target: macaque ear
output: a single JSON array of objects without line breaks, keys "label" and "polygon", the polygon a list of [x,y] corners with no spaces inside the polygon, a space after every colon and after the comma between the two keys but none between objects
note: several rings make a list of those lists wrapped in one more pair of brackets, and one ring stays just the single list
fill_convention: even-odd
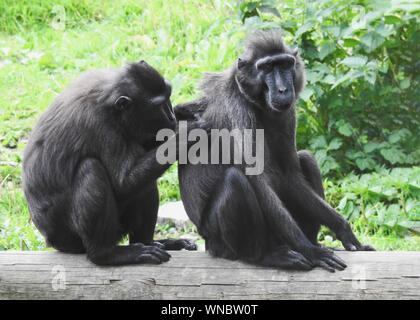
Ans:
[{"label": "macaque ear", "polygon": [[293,49],[292,54],[296,57],[297,56],[299,51],[298,48],[294,48],[296,49]]},{"label": "macaque ear", "polygon": [[247,64],[247,61],[243,59],[239,58],[238,57],[237,64],[237,68],[240,69]]},{"label": "macaque ear", "polygon": [[132,99],[126,96],[122,96],[118,97],[114,104],[115,105],[117,109],[121,110],[125,110],[126,109],[131,105],[132,101]]}]

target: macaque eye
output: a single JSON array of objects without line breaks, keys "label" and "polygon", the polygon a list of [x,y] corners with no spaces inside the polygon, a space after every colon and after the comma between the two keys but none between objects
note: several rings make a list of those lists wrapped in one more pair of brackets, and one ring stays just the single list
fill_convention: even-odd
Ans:
[{"label": "macaque eye", "polygon": [[132,103],[132,99],[126,96],[120,96],[114,103],[117,108],[121,110],[126,109]]},{"label": "macaque eye", "polygon": [[262,71],[269,72],[273,69],[273,67],[272,63],[267,63],[269,62],[261,64],[258,65],[258,69]]},{"label": "macaque eye", "polygon": [[295,60],[294,56],[290,56],[285,59],[279,61],[279,67],[283,69],[293,69],[295,67],[296,59]]},{"label": "macaque eye", "polygon": [[294,68],[295,62],[294,60],[284,60],[279,63],[280,68],[286,70]]}]

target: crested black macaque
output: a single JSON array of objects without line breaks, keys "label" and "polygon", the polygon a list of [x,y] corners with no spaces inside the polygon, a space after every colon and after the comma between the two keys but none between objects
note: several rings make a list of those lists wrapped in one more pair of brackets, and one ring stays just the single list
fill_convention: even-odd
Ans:
[{"label": "crested black macaque", "polygon": [[[41,117],[31,135],[24,154],[23,171],[23,186],[32,221],[46,239],[47,244],[63,252],[76,253],[85,253],[92,262],[101,265],[116,265],[140,263],[162,263],[171,257],[165,250],[196,249],[195,244],[185,240],[168,240],[153,241],[159,203],[157,180],[171,164],[158,164],[156,157],[156,133],[163,128],[175,129],[176,121],[170,100],[171,86],[156,70],[143,61],[130,63],[121,68],[86,72],[60,94]],[[117,245],[123,236],[128,234],[130,244],[126,246]]]},{"label": "crested black macaque", "polygon": [[230,259],[238,259],[262,265],[284,268],[308,270],[318,266],[331,271],[344,269],[346,265],[333,251],[318,244],[317,237],[321,225],[329,226],[347,250],[375,250],[371,247],[362,245],[355,237],[348,222],[329,205],[325,200],[320,170],[314,157],[308,150],[297,151],[295,142],[296,124],[295,102],[305,83],[304,65],[296,50],[292,50],[284,44],[278,31],[259,31],[248,39],[244,53],[231,68],[223,72],[206,74],[200,85],[203,93],[198,100],[179,105],[174,109],[178,120],[199,119],[215,129],[264,129],[264,172],[258,175],[246,175],[245,165],[231,164],[179,164],[179,178],[181,195],[186,211],[206,241],[206,248],[213,255]]}]

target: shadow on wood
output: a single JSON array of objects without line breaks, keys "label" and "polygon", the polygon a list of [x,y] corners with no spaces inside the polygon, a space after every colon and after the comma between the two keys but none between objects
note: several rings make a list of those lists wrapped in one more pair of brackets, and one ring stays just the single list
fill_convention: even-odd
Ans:
[{"label": "shadow on wood", "polygon": [[308,272],[287,271],[270,268],[257,267],[240,262],[214,258],[203,252],[171,252],[172,257],[169,262],[159,265],[141,265],[118,267],[99,267],[87,261],[85,255],[71,255],[52,251],[38,252],[0,252],[0,299],[420,299],[420,252],[337,252],[348,264],[346,271],[331,273],[317,268]]}]

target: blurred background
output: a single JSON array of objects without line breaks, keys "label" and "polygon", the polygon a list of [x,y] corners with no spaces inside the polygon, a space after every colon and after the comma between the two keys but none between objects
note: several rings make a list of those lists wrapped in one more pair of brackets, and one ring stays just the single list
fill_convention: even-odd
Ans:
[{"label": "blurred background", "polygon": [[[12,1],[0,0],[0,250],[45,250],[44,240],[30,221],[21,186],[21,171],[22,155],[29,134],[39,116],[65,87],[85,69],[119,67],[127,61],[145,60],[159,70],[173,85],[173,105],[196,98],[200,93],[194,88],[204,71],[220,71],[230,66],[241,52],[244,38],[255,29],[281,28],[286,42],[292,47],[297,47],[306,64],[307,85],[298,102],[298,124],[297,137],[298,149],[310,149],[317,158],[323,174],[327,200],[351,222],[356,233],[362,242],[371,244],[379,250],[420,250],[420,20],[420,1],[364,0],[359,1],[337,0],[224,1],[178,0],[119,0],[26,0]],[[159,181],[161,203],[179,200],[176,164]],[[156,227],[157,237],[197,236],[194,226],[177,227],[171,220]],[[324,244],[332,246],[341,245],[325,227],[318,236]]]}]

